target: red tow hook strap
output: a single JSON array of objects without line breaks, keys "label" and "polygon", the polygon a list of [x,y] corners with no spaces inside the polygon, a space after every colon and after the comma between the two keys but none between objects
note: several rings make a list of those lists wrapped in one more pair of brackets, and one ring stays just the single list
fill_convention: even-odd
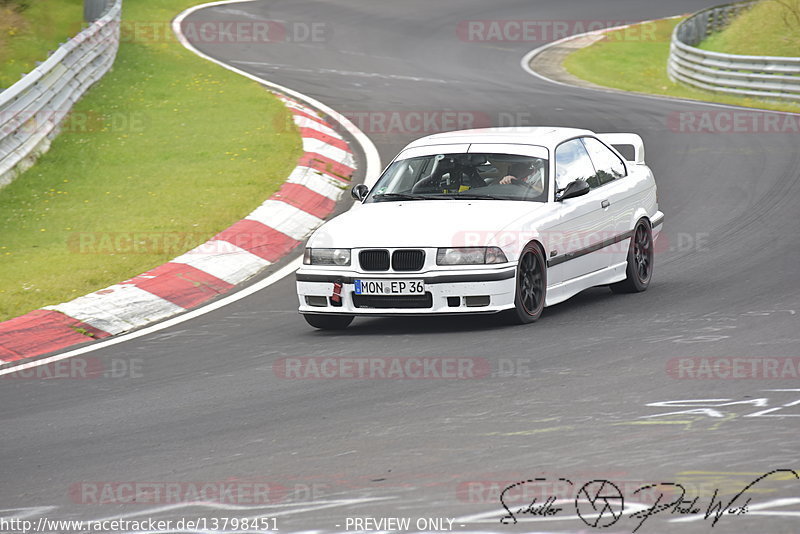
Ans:
[{"label": "red tow hook strap", "polygon": [[333,293],[331,297],[331,300],[338,303],[341,302],[341,293],[343,288],[343,284],[340,282],[334,282],[333,289]]}]

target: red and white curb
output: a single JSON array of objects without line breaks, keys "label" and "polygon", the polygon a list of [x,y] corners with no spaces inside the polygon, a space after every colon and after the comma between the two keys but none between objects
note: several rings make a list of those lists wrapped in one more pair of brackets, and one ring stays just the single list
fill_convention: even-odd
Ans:
[{"label": "red and white curb", "polygon": [[204,243],[167,263],[125,281],[65,303],[45,307],[22,316],[0,323],[0,364],[26,359],[81,343],[118,334],[176,315],[210,300],[252,277],[293,250],[332,213],[356,168],[352,152],[347,143],[317,111],[291,98],[275,93],[290,110],[302,137],[304,154],[280,190],[247,216]]}]

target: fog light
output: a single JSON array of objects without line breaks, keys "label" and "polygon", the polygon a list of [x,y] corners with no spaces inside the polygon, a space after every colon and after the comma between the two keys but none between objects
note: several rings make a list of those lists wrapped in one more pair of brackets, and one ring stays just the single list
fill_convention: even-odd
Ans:
[{"label": "fog light", "polygon": [[490,296],[468,296],[464,299],[467,307],[482,307],[490,305]]},{"label": "fog light", "polygon": [[305,296],[306,303],[310,306],[319,307],[326,307],[328,303],[328,299],[323,296]]}]

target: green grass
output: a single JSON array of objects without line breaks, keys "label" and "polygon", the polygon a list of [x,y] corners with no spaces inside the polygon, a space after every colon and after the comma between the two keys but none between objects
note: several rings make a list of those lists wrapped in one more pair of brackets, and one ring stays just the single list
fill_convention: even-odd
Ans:
[{"label": "green grass", "polygon": [[[193,55],[173,39],[127,39],[121,46],[114,68],[77,104],[63,132],[37,164],[0,192],[0,321],[46,305],[60,303],[129,278],[162,263],[212,236],[247,214],[278,189],[293,168],[302,151],[300,138],[284,105],[257,84]],[[169,36],[168,23],[178,13],[198,0],[125,0],[124,16],[127,21],[164,21],[160,34]],[[139,253],[100,238],[143,233],[148,241],[167,234],[179,242],[174,247],[147,247]],[[102,246],[82,251],[75,245],[93,241]]]},{"label": "green grass", "polygon": [[800,112],[800,104],[761,101],[753,98],[738,97],[693,89],[670,81],[666,71],[672,30],[683,19],[673,18],[640,25],[640,30],[619,30],[609,33],[607,38],[571,54],[564,60],[564,68],[575,76],[599,85],[630,91],[766,109]]},{"label": "green grass", "polygon": [[49,51],[56,50],[60,44],[76,33],[80,29],[83,16],[83,0],[0,0],[0,88],[8,87],[20,79],[21,75],[29,72],[40,62],[46,59]]},{"label": "green grass", "polygon": [[763,0],[735,18],[729,26],[722,31],[712,35],[698,46],[702,49],[741,55],[800,56],[800,0]]}]

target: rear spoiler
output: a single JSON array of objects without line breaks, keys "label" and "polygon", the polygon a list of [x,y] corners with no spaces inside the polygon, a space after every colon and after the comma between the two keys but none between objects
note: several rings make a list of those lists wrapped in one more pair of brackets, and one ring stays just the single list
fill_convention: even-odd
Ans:
[{"label": "rear spoiler", "polygon": [[638,134],[632,133],[606,133],[602,134],[597,134],[598,138],[610,145],[619,145],[632,146],[634,150],[634,157],[633,161],[637,164],[644,164],[645,162],[644,146],[642,138]]}]

